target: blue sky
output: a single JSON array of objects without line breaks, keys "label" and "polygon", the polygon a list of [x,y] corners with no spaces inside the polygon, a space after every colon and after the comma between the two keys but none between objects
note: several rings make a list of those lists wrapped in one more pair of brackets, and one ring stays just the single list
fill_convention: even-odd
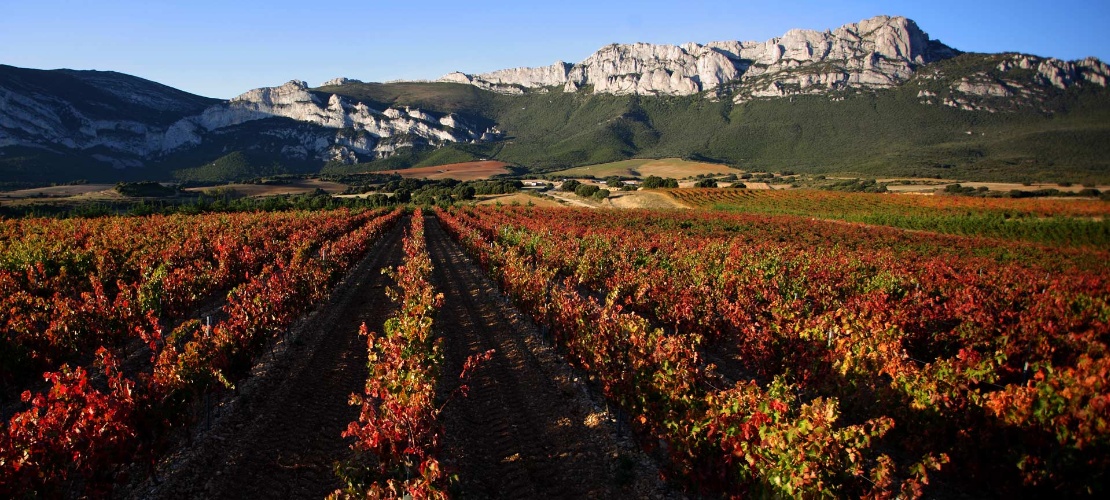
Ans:
[{"label": "blue sky", "polygon": [[294,78],[316,85],[339,75],[375,82],[397,79],[433,79],[454,70],[476,73],[508,67],[548,65],[557,60],[579,62],[608,42],[680,43],[719,40],[767,40],[791,28],[830,29],[879,14],[902,15],[915,20],[930,36],[961,50],[984,52],[1016,51],[1071,60],[1092,55],[1110,61],[1110,0],[1004,1],[818,1],[770,2],[673,0],[663,1],[562,0],[557,2],[359,1],[335,0],[328,2],[273,0],[264,1],[106,1],[0,0],[0,64],[46,69],[61,68],[112,70],[139,76],[205,96],[228,98],[255,87],[278,85]]}]

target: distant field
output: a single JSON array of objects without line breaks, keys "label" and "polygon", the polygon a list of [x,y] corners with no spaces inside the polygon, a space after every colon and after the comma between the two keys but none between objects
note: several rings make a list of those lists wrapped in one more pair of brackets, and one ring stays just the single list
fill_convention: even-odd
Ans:
[{"label": "distant field", "polygon": [[69,185],[55,186],[18,190],[14,191],[0,192],[0,198],[10,198],[14,199],[18,198],[39,197],[66,197],[75,196],[114,188],[112,184],[79,184],[77,185]]},{"label": "distant field", "polygon": [[679,178],[704,174],[723,174],[738,173],[742,171],[724,165],[690,161],[674,158],[667,159],[633,159],[574,168],[551,173],[555,175],[560,175],[571,177],[590,175],[600,178],[610,176],[645,177],[653,175],[661,177]]},{"label": "distant field", "polygon": [[1093,199],[1001,198],[983,198],[966,196],[856,193],[800,189],[752,190],[751,189],[677,189],[661,191],[690,206],[749,213],[803,216],[957,234],[1007,238],[1073,246],[1087,245],[1104,248],[1110,245],[1110,203]]},{"label": "distant field", "polygon": [[[221,188],[229,188],[249,197],[259,197],[281,195],[292,195],[310,193],[317,189],[321,189],[331,194],[336,194],[345,191],[347,186],[338,183],[313,179],[305,179],[292,181],[286,184],[267,185],[261,184],[230,184],[217,186]],[[201,192],[213,189],[213,187],[186,188],[186,191]]]},{"label": "distant field", "polygon": [[510,205],[514,204],[525,205],[531,204],[541,207],[558,207],[563,205],[557,201],[545,196],[533,196],[526,193],[519,192],[510,194],[485,196],[479,197],[478,205],[494,205],[499,203],[503,205]]},{"label": "distant field", "polygon": [[488,179],[495,175],[509,174],[512,172],[508,169],[509,163],[497,161],[477,161],[433,166],[381,171],[382,174],[398,174],[406,178],[422,178],[435,180],[450,178],[462,181]]},{"label": "distant field", "polygon": [[[1064,192],[1078,192],[1088,187],[1078,184],[1073,184],[1069,186],[1063,186],[1051,183],[1031,183],[1027,185],[1020,183],[988,182],[960,182],[950,181],[925,184],[897,184],[902,179],[879,179],[879,182],[895,182],[886,189],[896,192],[917,192],[921,193],[940,192],[950,184],[959,184],[964,187],[976,188],[985,187],[992,191],[1000,192],[1019,191],[1035,191],[1045,189],[1054,189]],[[1093,187],[1102,192],[1110,189],[1108,185],[1094,185]]]},{"label": "distant field", "polygon": [[113,184],[84,184],[80,185],[73,185],[55,186],[20,190],[4,192],[0,192],[0,205],[18,206],[23,205],[31,205],[41,203],[55,203],[60,202],[71,204],[119,199],[123,196],[116,192]]},{"label": "distant field", "polygon": [[618,208],[641,209],[671,209],[678,208],[685,209],[690,207],[679,202],[674,198],[665,193],[654,191],[614,191],[606,201],[606,204]]}]

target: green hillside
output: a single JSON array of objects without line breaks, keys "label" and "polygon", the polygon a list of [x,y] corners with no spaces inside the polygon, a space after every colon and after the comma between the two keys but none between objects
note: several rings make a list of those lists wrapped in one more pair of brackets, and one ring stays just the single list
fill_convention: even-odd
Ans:
[{"label": "green hillside", "polygon": [[[0,147],[0,177],[10,184],[75,181],[165,180],[222,181],[280,173],[344,173],[427,166],[485,159],[501,160],[538,173],[637,158],[677,158],[728,165],[751,171],[783,171],[875,177],[902,176],[980,181],[1110,183],[1110,90],[1092,85],[1074,86],[1065,91],[1040,83],[1034,73],[1000,74],[997,66],[1009,55],[966,54],[920,67],[915,77],[897,88],[875,91],[852,90],[735,103],[733,97],[750,89],[731,87],[693,96],[675,97],[593,95],[588,88],[572,94],[557,88],[530,90],[521,95],[497,94],[468,85],[449,83],[354,83],[314,89],[324,100],[333,92],[380,109],[409,106],[440,117],[451,112],[477,131],[497,127],[501,138],[489,143],[453,144],[433,150],[421,139],[397,135],[388,139],[396,144],[411,144],[385,159],[354,165],[326,162],[306,152],[305,145],[334,139],[337,130],[284,118],[256,120],[206,133],[200,145],[176,150],[166,157],[130,160],[144,168],[113,169],[97,151]],[[971,104],[1000,111],[966,111],[938,103],[952,96],[953,88],[966,78],[1002,81],[1004,76],[1029,91],[1012,98],[985,97]],[[92,82],[123,77],[99,73],[82,75],[80,96],[93,94]],[[205,103],[158,88],[183,109],[196,110]],[[33,74],[17,82],[28,88],[54,88],[40,81],[51,75]],[[921,102],[925,94],[936,96],[932,104]],[[350,127],[338,134],[367,133]],[[69,82],[75,78],[63,73],[57,77]],[[110,94],[102,101],[116,103]]]},{"label": "green hillside", "polygon": [[[990,102],[1000,112],[966,111],[943,105],[920,103],[919,90],[943,93],[965,75],[988,72],[1001,56],[967,54],[926,67],[941,77],[917,78],[891,90],[757,100],[735,105],[727,92],[718,98],[703,95],[674,97],[592,95],[587,92],[563,93],[560,88],[517,95],[494,94],[467,85],[444,83],[351,84],[320,89],[382,105],[404,105],[458,114],[467,119],[495,124],[505,135],[490,157],[542,172],[633,158],[688,158],[725,163],[749,170],[794,170],[800,172],[890,176],[944,177],[971,180],[1110,182],[1110,93],[1105,89],[1046,90],[1038,102]],[[426,165],[436,162],[425,154],[408,163]],[[442,163],[456,161],[452,153]]]}]

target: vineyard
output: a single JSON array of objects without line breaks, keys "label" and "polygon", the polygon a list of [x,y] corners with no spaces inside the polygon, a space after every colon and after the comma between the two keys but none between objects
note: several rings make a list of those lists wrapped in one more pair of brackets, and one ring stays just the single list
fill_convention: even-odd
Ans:
[{"label": "vineyard", "polygon": [[639,212],[619,214],[573,210],[459,209],[438,212],[447,227],[499,281],[519,306],[549,330],[569,361],[588,372],[605,393],[627,410],[647,443],[664,442],[674,477],[708,493],[866,496],[871,497],[917,496],[931,486],[941,491],[1026,493],[1030,491],[1088,493],[1104,488],[1108,459],[1110,288],[1106,252],[1094,252],[1101,269],[1080,269],[1036,252],[1002,263],[988,255],[1022,251],[1021,245],[993,243],[988,249],[975,240],[787,218]]},{"label": "vineyard", "polygon": [[[194,404],[212,393],[232,389],[245,375],[262,348],[326,295],[328,287],[368,250],[371,243],[399,219],[401,212],[310,212],[47,221],[39,220],[6,221],[0,241],[3,324],[2,337],[4,395],[17,394],[24,408],[7,417],[6,433],[0,434],[0,493],[7,497],[34,493],[51,496],[76,489],[96,494],[108,491],[123,464],[156,460],[174,429],[195,423]],[[27,373],[44,372],[45,385],[28,379]]]},{"label": "vineyard", "polygon": [[1020,199],[938,195],[930,196],[896,194],[852,193],[801,189],[781,190],[715,189],[676,189],[666,191],[669,195],[690,206],[756,214],[813,217],[963,235],[997,237],[1068,246],[1087,246],[1102,248],[1110,247],[1110,203],[1098,200]]},{"label": "vineyard", "polygon": [[[1110,458],[1110,252],[1096,243],[1047,245],[1051,238],[994,234],[989,227],[967,236],[855,223],[866,214],[916,220],[969,217],[1104,222],[1105,204],[1050,200],[991,200],[949,197],[879,197],[705,189],[676,191],[690,204],[743,206],[731,212],[618,211],[490,206],[405,210],[286,212],[0,221],[0,406],[6,426],[0,437],[0,496],[265,497],[753,497],[1087,496],[1105,494]],[[807,206],[831,220],[791,215]]]}]

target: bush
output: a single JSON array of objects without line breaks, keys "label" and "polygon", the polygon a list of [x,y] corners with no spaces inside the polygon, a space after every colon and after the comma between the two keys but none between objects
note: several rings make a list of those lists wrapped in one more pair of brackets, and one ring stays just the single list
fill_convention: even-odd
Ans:
[{"label": "bush", "polygon": [[175,195],[177,191],[174,188],[165,186],[157,182],[147,181],[141,182],[121,182],[116,185],[114,189],[123,196],[132,197],[162,197]]},{"label": "bush", "polygon": [[717,180],[710,178],[706,179],[700,180],[694,184],[694,187],[701,188],[717,188]]},{"label": "bush", "polygon": [[582,184],[577,187],[574,191],[575,194],[579,196],[584,198],[588,198],[594,195],[600,191],[599,187],[595,185]]},{"label": "bush", "polygon": [[568,192],[575,192],[581,184],[579,181],[571,179],[563,182],[560,190]]},{"label": "bush", "polygon": [[678,180],[671,178],[663,178],[656,176],[650,176],[643,180],[642,186],[646,189],[671,188],[678,188]]}]

